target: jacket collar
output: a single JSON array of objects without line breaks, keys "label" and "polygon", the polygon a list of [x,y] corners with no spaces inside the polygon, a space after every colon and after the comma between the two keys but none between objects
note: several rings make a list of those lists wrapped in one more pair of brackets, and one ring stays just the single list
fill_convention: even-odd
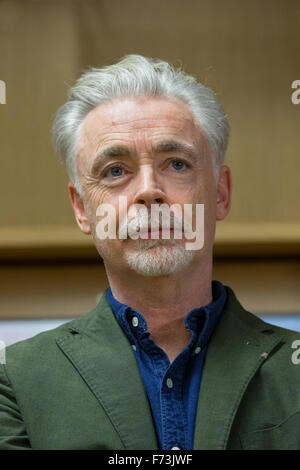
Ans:
[{"label": "jacket collar", "polygon": [[[67,324],[67,334],[56,339],[58,345],[77,370],[106,412],[120,438],[124,449],[133,450],[150,449],[154,450],[158,448],[150,407],[132,348],[117,322],[107,301],[104,292],[96,309]],[[256,372],[280,340],[268,325],[242,308],[231,289],[227,287],[228,298],[223,313],[209,343],[202,376],[196,419],[194,449],[225,449],[227,444],[233,420],[248,384]]]},{"label": "jacket collar", "polygon": [[244,310],[231,289],[227,287],[228,297],[223,313],[212,337],[207,351],[200,388],[196,420],[194,444],[194,449],[226,449],[232,424],[241,401],[249,383],[257,371],[268,358],[276,346],[280,343],[280,339],[275,333],[271,326],[267,324],[254,315]]},{"label": "jacket collar", "polygon": [[158,447],[149,404],[133,351],[128,341],[117,322],[107,302],[105,293],[103,294],[96,309],[81,317],[69,323],[68,333],[63,336],[58,337],[56,341],[58,345],[80,374],[103,408],[119,436],[124,450],[157,449]]}]

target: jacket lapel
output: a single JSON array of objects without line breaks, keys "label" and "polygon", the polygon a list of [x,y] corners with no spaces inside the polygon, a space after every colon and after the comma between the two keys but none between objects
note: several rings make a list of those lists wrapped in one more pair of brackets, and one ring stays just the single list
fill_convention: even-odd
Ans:
[{"label": "jacket lapel", "polygon": [[[77,370],[102,406],[120,438],[124,449],[137,450],[149,449],[154,450],[158,448],[150,406],[132,349],[116,320],[108,304],[104,294],[95,310],[72,322],[68,328],[69,332],[56,340],[58,345]],[[228,288],[228,300],[218,325],[210,341],[206,356],[201,382],[196,419],[194,449],[225,449],[227,444],[232,424],[240,403],[250,381],[267,357],[280,342],[280,338],[274,334],[270,334],[270,327],[253,315],[248,313],[240,305],[231,290]],[[263,334],[268,329],[269,334]]]},{"label": "jacket lapel", "polygon": [[93,393],[100,404],[104,409],[113,426],[116,430],[125,449],[137,450],[146,449],[157,449],[158,447],[149,404],[144,387],[132,349],[116,320],[106,299],[106,295],[104,294],[95,310],[72,322],[67,335],[57,338],[58,345],[77,370]]},{"label": "jacket lapel", "polygon": [[269,326],[253,315],[244,310],[235,297],[232,290],[228,288],[228,300],[221,318],[208,346],[200,388],[196,419],[194,449],[226,449],[231,428],[234,418],[247,386],[256,372],[271,352],[280,341],[279,337],[272,333]]}]

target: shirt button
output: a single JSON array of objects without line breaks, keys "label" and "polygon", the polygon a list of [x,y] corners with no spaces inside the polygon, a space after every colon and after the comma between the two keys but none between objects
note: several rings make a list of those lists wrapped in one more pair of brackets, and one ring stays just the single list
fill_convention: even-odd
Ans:
[{"label": "shirt button", "polygon": [[170,449],[172,450],[180,450],[180,448],[175,446]]},{"label": "shirt button", "polygon": [[135,316],[133,317],[132,318],[132,325],[135,327],[137,327],[139,323],[139,321],[137,317]]},{"label": "shirt button", "polygon": [[132,348],[135,352],[136,350],[137,349],[135,345],[132,345]]},{"label": "shirt button", "polygon": [[199,346],[195,348],[194,353],[197,354],[201,351],[201,346],[200,348]]},{"label": "shirt button", "polygon": [[173,382],[171,378],[168,378],[166,382],[166,384],[168,388],[172,388],[173,386]]}]

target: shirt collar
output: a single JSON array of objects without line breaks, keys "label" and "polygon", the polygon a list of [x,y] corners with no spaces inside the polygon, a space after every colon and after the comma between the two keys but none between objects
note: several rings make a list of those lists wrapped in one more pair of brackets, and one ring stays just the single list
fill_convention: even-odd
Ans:
[{"label": "shirt collar", "polygon": [[[226,289],[220,281],[212,281],[212,290],[213,302],[208,305],[193,309],[186,316],[184,320],[185,325],[195,338],[198,338],[197,345],[202,348],[207,344],[223,310],[227,297]],[[109,287],[106,292],[107,300],[118,322],[130,341],[133,342],[135,337],[139,342],[142,336],[149,335],[147,331],[147,323],[143,316],[129,306],[120,302],[114,297]],[[136,317],[135,323],[132,319]]]}]

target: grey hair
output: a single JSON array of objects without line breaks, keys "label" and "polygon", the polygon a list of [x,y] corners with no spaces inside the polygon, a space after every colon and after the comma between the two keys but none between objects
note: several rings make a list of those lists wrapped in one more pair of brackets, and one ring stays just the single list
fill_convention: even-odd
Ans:
[{"label": "grey hair", "polygon": [[192,76],[185,74],[180,67],[176,69],[164,61],[144,57],[140,55],[132,54],[126,56],[116,64],[97,68],[91,67],[81,75],[73,87],[68,91],[68,101],[57,110],[52,129],[52,141],[55,150],[65,164],[70,179],[78,193],[82,194],[77,169],[77,157],[79,142],[84,120],[88,113],[99,105],[117,98],[136,97],[143,96],[173,98],[180,100],[188,106],[208,141],[212,151],[217,176],[220,167],[223,163],[228,143],[229,131],[229,126],[227,118],[213,91],[201,84]]}]

